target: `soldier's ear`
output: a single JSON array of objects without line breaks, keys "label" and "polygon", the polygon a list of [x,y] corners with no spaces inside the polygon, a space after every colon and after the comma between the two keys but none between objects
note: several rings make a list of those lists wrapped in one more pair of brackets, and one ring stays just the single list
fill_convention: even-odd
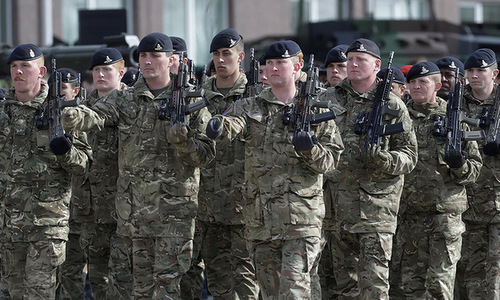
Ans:
[{"label": "soldier's ear", "polygon": [[238,56],[238,61],[241,62],[244,60],[245,55],[244,51],[241,51]]},{"label": "soldier's ear", "polygon": [[45,66],[41,66],[39,69],[39,74],[40,78],[42,78],[46,75],[47,71],[47,68]]}]

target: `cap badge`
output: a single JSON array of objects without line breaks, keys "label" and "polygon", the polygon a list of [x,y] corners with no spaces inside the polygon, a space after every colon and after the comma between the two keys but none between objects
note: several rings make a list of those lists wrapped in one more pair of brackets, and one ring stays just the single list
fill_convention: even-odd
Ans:
[{"label": "cap badge", "polygon": [[158,43],[156,47],[153,49],[157,51],[162,50],[162,48],[160,44]]},{"label": "cap badge", "polygon": [[35,58],[35,54],[32,48],[31,50],[30,48],[29,52],[29,56],[33,58],[34,56]]},{"label": "cap badge", "polygon": [[450,65],[449,66],[450,69],[456,69],[456,66],[453,61],[452,61]]},{"label": "cap badge", "polygon": [[236,42],[236,40],[232,39],[230,39],[230,43],[229,48],[233,48],[231,47],[235,46]]},{"label": "cap badge", "polygon": [[420,74],[422,75],[427,73],[430,71],[424,67],[422,67]]},{"label": "cap badge", "polygon": [[282,57],[290,57],[288,50],[285,50],[284,55],[283,53]]},{"label": "cap badge", "polygon": [[367,51],[367,49],[363,46],[365,45],[361,44],[360,45],[358,49],[358,51]]},{"label": "cap badge", "polygon": [[486,60],[482,60],[482,64],[481,67],[486,67],[489,65],[484,61]]},{"label": "cap badge", "polygon": [[344,51],[340,51],[340,57],[343,57],[341,58],[345,59],[348,57],[346,56]]},{"label": "cap badge", "polygon": [[104,62],[106,64],[113,62],[112,61],[112,59],[108,56],[106,56],[106,58]]},{"label": "cap badge", "polygon": [[68,81],[70,81],[71,77],[71,74],[69,73],[68,72],[66,76]]}]

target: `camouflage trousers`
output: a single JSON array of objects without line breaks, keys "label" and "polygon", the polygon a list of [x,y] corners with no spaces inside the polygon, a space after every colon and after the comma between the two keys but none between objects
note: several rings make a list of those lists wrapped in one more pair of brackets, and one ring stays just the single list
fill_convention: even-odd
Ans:
[{"label": "camouflage trousers", "polygon": [[249,245],[253,255],[257,279],[260,289],[261,295],[263,300],[294,299],[312,299],[311,284],[311,272],[321,252],[321,237],[309,237],[290,240],[249,241]]},{"label": "camouflage trousers", "polygon": [[195,230],[193,242],[193,256],[189,270],[184,275],[181,280],[181,299],[186,300],[199,300],[201,299],[204,280],[204,262],[201,257],[202,237],[202,232],[206,232],[202,227],[206,223],[200,222],[197,218],[195,221]]},{"label": "camouflage trousers", "polygon": [[[59,283],[57,288],[56,295],[56,299],[83,299],[85,292],[85,276],[84,269],[86,261],[84,252],[79,243],[80,238],[80,234],[70,232],[66,246],[66,259],[62,265],[58,269],[58,279]],[[70,227],[74,225],[71,223]]]},{"label": "camouflage trousers", "polygon": [[81,232],[80,243],[81,247],[85,253],[87,265],[87,270],[92,293],[95,299],[105,299],[108,287],[108,276],[109,270],[108,266],[110,255],[110,245],[112,237],[116,234],[116,223],[102,224],[93,223],[89,224],[86,223],[82,225]]},{"label": "camouflage trousers", "polygon": [[[348,239],[355,236],[344,231],[336,230],[326,230],[323,232],[325,240],[325,245],[322,251],[318,269],[318,275],[320,279],[321,299],[327,300],[330,299],[337,299],[342,296],[340,299],[358,299],[359,295],[359,291],[357,283],[357,275],[356,271],[358,260],[356,255],[355,242]],[[342,264],[342,268],[337,267]]]},{"label": "camouflage trousers", "polygon": [[[181,295],[180,286],[181,277],[187,272],[191,263],[193,244],[193,240],[189,238],[157,237],[147,238],[131,238],[121,236],[122,244],[117,247],[113,246],[111,256],[110,266],[114,271],[110,275],[110,284],[112,285],[108,299],[180,299]],[[121,258],[117,261],[113,259],[117,256]],[[126,287],[121,285],[129,283]]]},{"label": "camouflage trousers", "polygon": [[[333,253],[335,253],[334,264],[334,268],[343,270],[342,274],[347,276],[343,278],[342,285],[340,279],[336,281],[338,289],[341,293],[339,295],[339,299],[378,299],[382,300],[389,299],[389,263],[392,252],[392,247],[393,233],[351,233],[341,230],[339,236],[342,237],[341,243],[332,243]],[[357,280],[357,286],[360,295],[356,295],[356,288],[352,286],[353,280]],[[356,261],[355,271],[352,268]],[[352,275],[354,271],[356,276]]]},{"label": "camouflage trousers", "polygon": [[409,213],[402,216],[402,222],[398,227],[394,241],[394,246],[402,254],[398,257],[393,256],[393,263],[400,266],[393,275],[399,274],[400,278],[396,279],[391,278],[391,283],[398,285],[391,287],[391,299],[444,299],[453,300],[455,279],[457,263],[460,258],[460,254],[462,243],[462,233],[466,230],[460,214],[428,213]]},{"label": "camouflage trousers", "polygon": [[458,263],[457,276],[457,283],[459,287],[460,299],[500,299],[500,223],[488,224],[465,221],[466,225],[466,231],[463,235],[462,258]]},{"label": "camouflage trousers", "polygon": [[258,287],[255,275],[255,268],[247,247],[245,236],[245,225],[227,225],[211,223],[205,223],[205,229],[202,242],[201,255],[205,263],[208,287],[208,290],[215,299],[258,299]]},{"label": "camouflage trousers", "polygon": [[57,268],[65,261],[66,247],[66,241],[62,240],[43,240],[45,241],[27,242],[3,242],[1,255],[2,259],[2,268],[1,273],[2,279],[7,286],[10,295],[10,299],[55,299],[56,286]]}]

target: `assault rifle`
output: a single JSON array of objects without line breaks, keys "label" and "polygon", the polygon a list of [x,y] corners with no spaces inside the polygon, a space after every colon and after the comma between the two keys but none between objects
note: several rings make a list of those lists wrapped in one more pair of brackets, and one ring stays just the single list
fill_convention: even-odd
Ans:
[{"label": "assault rifle", "polygon": [[489,125],[489,129],[486,138],[485,144],[483,148],[483,152],[487,155],[494,156],[500,154],[500,88],[497,88],[497,90],[494,101],[494,106],[488,108],[484,108],[481,117],[481,121],[480,126],[484,128]]},{"label": "assault rifle", "polygon": [[475,127],[479,126],[480,119],[468,118],[462,109],[463,85],[459,79],[459,72],[457,67],[455,73],[455,87],[454,91],[449,93],[449,98],[447,104],[447,117],[437,116],[434,125],[433,135],[442,138],[446,138],[445,149],[445,160],[452,155],[460,154],[462,153],[461,142],[464,141],[480,140],[485,138],[484,130],[476,131],[465,131],[461,130],[461,123],[464,122]]},{"label": "assault rifle", "polygon": [[258,94],[259,90],[259,79],[260,65],[258,59],[255,58],[254,48],[250,48],[250,66],[249,71],[247,75],[247,82],[244,97],[253,97]]},{"label": "assault rifle", "polygon": [[208,66],[206,65],[204,65],[201,76],[200,81],[199,79],[197,88],[200,89],[201,89],[204,84],[207,80],[207,70]]},{"label": "assault rifle", "polygon": [[370,145],[375,145],[380,146],[381,137],[383,136],[390,135],[404,131],[405,127],[403,122],[392,124],[384,124],[383,119],[386,114],[397,117],[401,116],[402,112],[403,111],[390,108],[388,104],[390,92],[392,87],[392,83],[394,76],[394,71],[391,67],[394,55],[394,51],[391,51],[389,57],[386,74],[382,81],[378,85],[375,93],[375,97],[373,103],[372,110],[368,112],[360,112],[356,121],[355,128],[355,133],[360,135],[366,133],[363,151],[362,151],[361,155],[366,152]]},{"label": "assault rifle", "polygon": [[[171,99],[161,102],[159,108],[159,120],[165,120],[170,116],[171,126],[178,122],[182,123],[186,123],[185,117],[191,113],[195,112],[209,105],[209,101],[203,94],[203,90],[192,90],[190,85],[188,83],[188,67],[182,58],[183,56],[181,52],[179,62],[178,73],[172,76],[173,94]],[[186,104],[186,98],[202,97],[202,100],[190,104]]]},{"label": "assault rifle", "polygon": [[307,74],[307,80],[301,83],[300,91],[297,103],[294,105],[292,115],[285,113],[284,120],[285,125],[290,122],[295,122],[295,127],[292,142],[296,150],[298,151],[311,150],[317,143],[317,139],[315,136],[311,136],[310,131],[311,124],[315,124],[330,120],[335,119],[335,113],[331,110],[327,112],[316,114],[311,114],[311,109],[314,99],[317,95],[318,68],[313,66],[314,60],[314,55],[310,54],[309,67]]},{"label": "assault rifle", "polygon": [[71,100],[67,100],[67,97],[62,94],[62,73],[57,71],[56,63],[56,59],[52,59],[52,71],[51,76],[52,82],[50,83],[48,101],[48,106],[40,111],[35,118],[35,124],[38,129],[49,129],[49,138],[51,142],[56,138],[66,136],[61,121],[61,111],[64,107],[71,106],[78,106],[78,98]]}]

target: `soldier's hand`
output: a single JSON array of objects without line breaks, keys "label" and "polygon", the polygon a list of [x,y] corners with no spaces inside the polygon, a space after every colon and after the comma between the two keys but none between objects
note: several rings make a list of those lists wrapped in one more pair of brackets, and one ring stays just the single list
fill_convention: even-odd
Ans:
[{"label": "soldier's hand", "polygon": [[214,140],[218,138],[222,133],[222,123],[219,118],[213,118],[208,122],[206,130],[206,134],[209,138]]},{"label": "soldier's hand", "polygon": [[316,146],[318,141],[317,140],[316,136],[311,136],[309,132],[303,131],[302,131],[293,136],[293,138],[292,142],[297,152],[310,150],[315,146]]},{"label": "soldier's hand", "polygon": [[452,150],[453,151],[449,151],[449,153],[445,153],[444,160],[448,165],[451,168],[458,168],[462,167],[465,163],[468,156],[467,152],[462,151]]},{"label": "soldier's hand", "polygon": [[71,148],[73,144],[73,136],[69,133],[65,133],[64,136],[57,137],[51,140],[50,143],[50,147],[52,151],[55,155],[63,155],[70,151]]},{"label": "soldier's hand", "polygon": [[382,171],[386,170],[389,166],[391,162],[391,157],[390,153],[386,150],[381,150],[383,149],[375,144],[371,144],[368,148],[366,152],[363,156],[363,160],[365,165],[372,168],[382,169]]},{"label": "soldier's hand", "polygon": [[492,141],[494,142],[489,142],[484,145],[483,151],[485,154],[486,155],[491,156],[495,156],[500,154],[500,146],[498,142]]},{"label": "soldier's hand", "polygon": [[167,137],[168,141],[172,144],[179,144],[187,141],[189,137],[188,136],[189,131],[186,125],[181,123],[175,123],[169,130]]},{"label": "soldier's hand", "polygon": [[61,117],[61,122],[63,126],[66,131],[73,131],[76,127],[77,123],[80,121],[80,115],[79,110],[74,107],[67,107],[63,109]]}]

